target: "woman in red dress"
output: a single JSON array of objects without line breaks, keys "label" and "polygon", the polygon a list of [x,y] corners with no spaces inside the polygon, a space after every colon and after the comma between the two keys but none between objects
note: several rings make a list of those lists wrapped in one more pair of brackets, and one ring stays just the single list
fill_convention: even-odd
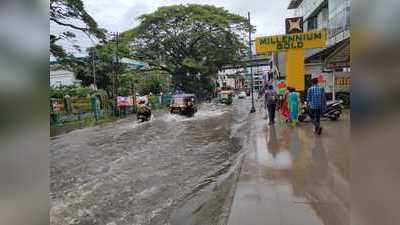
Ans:
[{"label": "woman in red dress", "polygon": [[286,122],[290,121],[289,120],[289,116],[288,99],[289,91],[290,87],[287,87],[287,90],[286,90],[284,95],[283,98],[281,109],[281,114],[285,119]]}]

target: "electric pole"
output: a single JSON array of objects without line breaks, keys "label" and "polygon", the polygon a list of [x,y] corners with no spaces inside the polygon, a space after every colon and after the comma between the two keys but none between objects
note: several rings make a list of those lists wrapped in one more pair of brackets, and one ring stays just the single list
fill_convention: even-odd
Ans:
[{"label": "electric pole", "polygon": [[248,12],[248,20],[250,28],[249,29],[249,52],[250,66],[251,84],[251,90],[252,102],[252,106],[250,112],[250,113],[254,113],[256,110],[255,111],[254,98],[254,83],[253,72],[252,63],[253,59],[252,50],[252,39],[251,34],[252,30],[251,27],[250,12]]},{"label": "electric pole", "polygon": [[92,52],[92,66],[93,78],[94,90],[97,90],[96,80],[95,65],[95,50],[94,48],[96,47],[93,47]]},{"label": "electric pole", "polygon": [[114,51],[113,64],[114,64],[113,68],[114,70],[112,82],[113,96],[115,104],[114,111],[114,116],[118,115],[117,114],[117,107],[118,101],[117,103],[118,89],[118,84],[117,86],[118,76],[119,63],[118,48],[119,36],[119,32],[111,33],[114,36],[114,40],[116,41],[116,47]]}]

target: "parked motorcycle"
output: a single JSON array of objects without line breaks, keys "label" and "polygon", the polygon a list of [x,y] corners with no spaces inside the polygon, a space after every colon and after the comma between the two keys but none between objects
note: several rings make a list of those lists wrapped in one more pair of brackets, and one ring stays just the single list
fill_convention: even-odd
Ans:
[{"label": "parked motorcycle", "polygon": [[[321,115],[321,117],[330,119],[331,121],[335,121],[339,119],[342,113],[343,106],[341,102],[339,101],[333,101],[327,103],[326,109]],[[307,104],[304,104],[301,109],[298,120],[302,122],[303,121],[307,119],[307,117],[310,117],[311,119],[309,108]]]}]

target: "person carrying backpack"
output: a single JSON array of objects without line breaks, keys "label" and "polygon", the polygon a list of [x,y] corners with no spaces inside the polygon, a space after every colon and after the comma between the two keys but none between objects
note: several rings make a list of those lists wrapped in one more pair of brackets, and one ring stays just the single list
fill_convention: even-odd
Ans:
[{"label": "person carrying backpack", "polygon": [[269,124],[270,125],[274,124],[275,122],[275,115],[277,99],[277,94],[275,90],[273,90],[273,86],[269,84],[268,88],[265,93],[265,103],[268,112]]}]

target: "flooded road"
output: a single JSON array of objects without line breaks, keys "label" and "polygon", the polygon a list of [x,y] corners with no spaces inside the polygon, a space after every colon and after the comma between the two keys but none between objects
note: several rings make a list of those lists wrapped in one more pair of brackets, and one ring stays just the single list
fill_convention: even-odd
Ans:
[{"label": "flooded road", "polygon": [[215,224],[227,219],[230,205],[229,200],[243,153],[242,147],[246,145],[249,129],[249,100],[236,100],[233,106],[225,106],[213,104],[204,104],[200,106],[199,111],[193,118],[189,118],[163,113],[156,114],[150,122],[138,123],[133,117],[120,120],[109,124],[77,130],[51,139],[50,146],[50,177],[51,181],[50,192],[51,205],[50,220],[52,225],[128,225],[165,224]]},{"label": "flooded road", "polygon": [[51,202],[50,219],[52,225],[211,225],[260,225],[264,224],[281,225],[349,225],[349,201],[350,197],[349,180],[349,167],[350,153],[348,144],[350,131],[349,114],[345,113],[340,121],[323,121],[324,133],[320,136],[314,136],[311,123],[302,123],[295,127],[289,126],[280,120],[275,126],[268,126],[263,110],[257,105],[257,112],[249,115],[250,99],[236,100],[232,106],[212,104],[203,104],[193,118],[183,117],[166,113],[156,113],[151,122],[137,123],[134,118],[125,118],[113,123],[78,130],[52,138],[50,145],[51,179]]}]

